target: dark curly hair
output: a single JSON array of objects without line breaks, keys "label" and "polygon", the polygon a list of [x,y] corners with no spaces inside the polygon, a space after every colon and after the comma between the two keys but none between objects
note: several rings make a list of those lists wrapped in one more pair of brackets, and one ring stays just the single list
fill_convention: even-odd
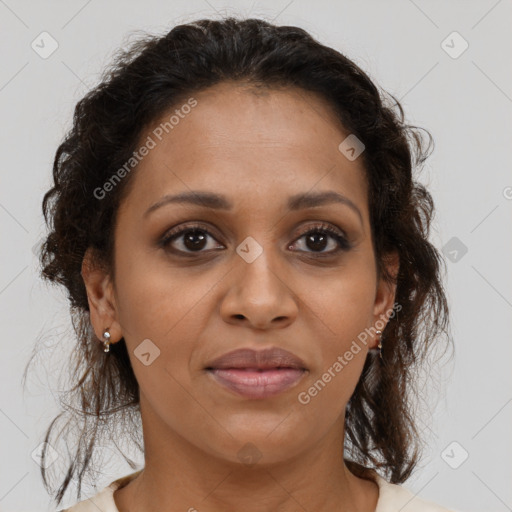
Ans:
[{"label": "dark curly hair", "polygon": [[[59,505],[72,478],[78,480],[78,499],[84,474],[90,468],[96,441],[127,419],[131,424],[122,431],[130,434],[141,452],[139,390],[123,338],[111,347],[111,355],[106,358],[90,324],[88,301],[80,269],[86,250],[93,247],[98,262],[114,275],[113,234],[119,205],[128,192],[136,168],[109,192],[108,200],[98,200],[94,192],[131,158],[146,128],[168,110],[196,92],[225,81],[236,81],[267,88],[292,87],[311,92],[326,100],[345,129],[364,143],[363,161],[367,182],[372,237],[378,276],[397,284],[395,300],[401,307],[384,328],[382,359],[370,352],[346,411],[346,463],[353,472],[369,466],[393,483],[404,483],[417,464],[423,447],[415,419],[412,397],[419,368],[434,347],[445,346],[437,341],[448,332],[448,306],[439,270],[444,260],[428,239],[434,207],[430,192],[411,176],[413,168],[422,166],[434,144],[429,131],[427,148],[418,128],[404,123],[404,110],[394,96],[378,89],[364,71],[341,53],[318,42],[303,29],[292,26],[277,26],[264,20],[229,17],[221,20],[204,19],[176,26],[163,36],[145,34],[126,48],[116,51],[111,67],[102,74],[100,82],[75,105],[73,125],[58,148],[53,163],[53,187],[45,193],[42,206],[49,232],[39,253],[43,278],[66,287],[76,342],[73,352],[74,364],[70,369],[73,386],[60,398],[63,410],[51,423],[44,438],[48,444],[60,417],[70,415],[71,432],[80,434],[64,478],[54,497]],[[386,266],[386,254],[397,250],[400,261],[398,276],[391,275]],[[50,490],[44,465],[47,450],[43,450],[41,471],[46,489]]]}]

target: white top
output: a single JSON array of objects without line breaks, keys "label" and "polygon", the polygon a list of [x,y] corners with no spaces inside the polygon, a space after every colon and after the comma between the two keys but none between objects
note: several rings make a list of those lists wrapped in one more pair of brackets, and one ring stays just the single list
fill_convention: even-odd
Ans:
[{"label": "white top", "polygon": [[[389,483],[378,474],[372,472],[371,476],[375,479],[379,489],[379,495],[377,505],[375,512],[453,512],[434,503],[422,500],[406,488],[399,485]],[[113,495],[114,491],[128,483],[136,477],[142,470],[139,470],[115,481],[110,484],[91,498],[82,501],[67,509],[58,512],[119,512],[116,506]]]}]

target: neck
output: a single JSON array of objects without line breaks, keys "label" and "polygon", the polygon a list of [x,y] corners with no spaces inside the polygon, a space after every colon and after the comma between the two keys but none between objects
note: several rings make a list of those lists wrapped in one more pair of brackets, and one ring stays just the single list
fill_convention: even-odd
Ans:
[{"label": "neck", "polygon": [[151,431],[151,436],[145,434],[145,467],[135,479],[113,494],[119,512],[147,512],[157,509],[170,511],[229,512],[261,512],[266,511],[295,512],[299,510],[331,511],[374,512],[378,497],[378,485],[370,479],[359,478],[349,471],[343,459],[343,418],[333,426],[332,431],[314,446],[287,460],[269,464],[262,458],[253,464],[228,461],[220,456],[206,453],[176,433],[163,426],[160,432]]}]

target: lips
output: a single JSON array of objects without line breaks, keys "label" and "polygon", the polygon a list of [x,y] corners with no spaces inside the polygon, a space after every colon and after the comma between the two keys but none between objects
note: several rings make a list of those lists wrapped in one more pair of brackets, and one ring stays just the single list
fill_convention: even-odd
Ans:
[{"label": "lips", "polygon": [[302,360],[290,352],[279,348],[271,348],[257,351],[250,349],[239,349],[228,353],[214,360],[207,365],[207,369],[224,369],[229,368],[258,369],[262,370],[280,368],[285,368],[306,369]]},{"label": "lips", "polygon": [[210,362],[205,369],[217,383],[241,396],[248,398],[259,399],[270,397],[279,394],[292,387],[299,382],[307,370],[302,360],[290,352],[277,348],[273,348],[258,351],[250,349],[239,349],[228,353]]}]

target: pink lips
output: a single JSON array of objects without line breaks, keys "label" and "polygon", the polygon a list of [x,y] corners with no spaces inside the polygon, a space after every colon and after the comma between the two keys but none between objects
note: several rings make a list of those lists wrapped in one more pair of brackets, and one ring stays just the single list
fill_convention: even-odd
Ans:
[{"label": "pink lips", "polygon": [[306,369],[302,360],[286,350],[275,348],[258,351],[250,349],[241,349],[230,352],[216,359],[207,365],[206,369],[216,382],[244,397],[256,399],[266,398],[280,393],[295,385],[305,373]]}]

